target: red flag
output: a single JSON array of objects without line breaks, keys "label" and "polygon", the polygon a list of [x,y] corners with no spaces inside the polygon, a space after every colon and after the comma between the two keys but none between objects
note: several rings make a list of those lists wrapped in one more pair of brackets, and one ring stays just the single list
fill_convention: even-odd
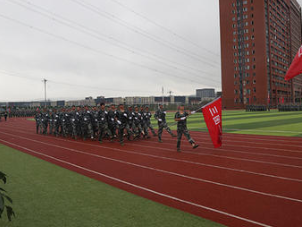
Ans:
[{"label": "red flag", "polygon": [[203,107],[202,111],[203,113],[204,118],[213,143],[215,148],[219,148],[222,144],[222,117],[221,119],[222,113],[222,107],[221,98],[219,98]]},{"label": "red flag", "polygon": [[284,104],[284,97],[282,97],[282,98],[281,101],[282,99],[282,104]]},{"label": "red flag", "polygon": [[293,61],[285,77],[285,80],[289,80],[301,74],[302,74],[302,46],[301,46],[298,51],[298,52]]}]

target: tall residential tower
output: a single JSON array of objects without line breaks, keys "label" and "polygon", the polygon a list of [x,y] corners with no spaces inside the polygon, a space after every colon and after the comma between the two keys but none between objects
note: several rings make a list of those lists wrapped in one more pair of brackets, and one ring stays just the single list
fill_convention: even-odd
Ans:
[{"label": "tall residential tower", "polygon": [[296,0],[220,0],[221,51],[222,65],[222,84],[223,106],[227,108],[243,108],[247,105],[252,104],[260,104],[267,105],[269,101],[271,105],[276,105],[282,102],[289,103],[301,101],[302,85],[302,78],[300,76],[293,80],[288,82],[284,80],[285,74],[298,50],[301,45],[301,8]]}]

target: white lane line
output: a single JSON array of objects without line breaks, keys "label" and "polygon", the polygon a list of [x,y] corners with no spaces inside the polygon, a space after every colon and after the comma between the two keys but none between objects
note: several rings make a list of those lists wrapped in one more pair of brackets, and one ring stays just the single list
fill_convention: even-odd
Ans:
[{"label": "white lane line", "polygon": [[[250,171],[239,169],[230,168],[226,167],[208,164],[199,162],[195,162],[182,159],[176,159],[163,156],[153,155],[146,153],[140,153],[140,151],[138,151],[132,150],[132,151],[109,147],[110,146],[98,145],[91,144],[85,143],[81,143],[81,142],[64,139],[54,137],[50,137],[56,140],[63,141],[65,142],[79,144],[83,146],[89,146],[98,148],[102,147],[116,151],[137,155],[144,156],[161,159],[166,160],[191,164],[201,166],[205,166],[207,167],[220,169],[237,172],[261,176],[283,180],[299,182],[301,183],[302,181],[301,179],[291,178],[274,175]],[[32,135],[32,133],[28,133],[23,131],[18,131],[24,134],[31,135]]]},{"label": "white lane line", "polygon": [[[272,162],[255,160],[254,159],[240,158],[232,157],[224,155],[219,155],[204,153],[191,152],[187,151],[183,151],[183,153],[186,153],[201,156],[207,156],[214,157],[222,159],[228,159],[238,161],[243,161],[257,163],[269,165],[281,166],[286,167],[302,169],[302,166],[293,165],[281,163]],[[155,148],[157,149],[169,151],[175,151],[174,149],[158,147]],[[144,145],[140,145],[136,143],[135,145],[141,147],[150,148],[154,149],[154,147]],[[204,148],[207,149],[211,149],[209,148]],[[24,134],[28,134],[30,133],[26,133]],[[20,129],[19,132],[21,132]],[[154,143],[156,143],[155,141]]]},{"label": "white lane line", "polygon": [[[301,137],[297,137],[289,136],[288,137],[282,136],[274,136],[264,135],[260,135],[254,134],[256,135],[250,134],[241,134],[227,133],[223,133],[224,137],[230,138],[234,138],[238,139],[241,138],[249,140],[253,140],[253,141],[257,140],[261,141],[280,142],[295,142],[300,144],[302,143],[302,139]],[[192,130],[191,132],[194,134],[197,134],[206,138],[210,138],[209,137],[205,132],[196,131]],[[258,138],[260,137],[265,137],[263,138]]]},{"label": "white lane line", "polygon": [[[302,132],[300,131],[290,131],[274,130],[269,130],[247,129],[234,129],[226,128],[222,130],[225,131],[242,131],[253,132],[257,132],[274,133],[281,133],[298,134],[302,134]],[[207,128],[192,128],[195,130],[207,130]]]},{"label": "white lane line", "polygon": [[171,158],[163,156],[152,155],[148,153],[137,153],[141,151],[132,151],[109,147],[102,144],[103,145],[86,144],[79,142],[65,139],[55,138],[58,140],[71,143],[75,143],[79,144],[98,148],[103,147],[107,149],[113,150],[121,152],[126,153],[137,155],[150,157],[155,158],[172,161],[179,162],[181,162],[196,165],[203,166],[220,169],[249,174],[267,177],[279,179],[283,180],[299,182],[300,182],[301,184],[302,180],[293,178],[283,177],[280,176],[267,174],[250,171],[239,169],[230,168],[221,166],[213,165],[199,162],[187,161],[189,160]]},{"label": "white lane line", "polygon": [[[260,147],[256,147],[254,148],[265,149],[273,150],[284,151],[298,153],[302,153],[302,151],[291,150],[287,149],[274,148]],[[238,147],[243,147],[250,148],[250,146],[246,146],[230,144],[225,144],[225,146]],[[203,135],[199,132],[193,131],[191,131],[191,134],[195,134],[198,133],[198,136],[201,136],[205,138],[210,138],[207,136]],[[278,140],[267,140],[268,141],[272,141],[280,143],[282,141],[288,142],[292,142],[294,141]],[[211,141],[207,142],[196,140],[197,142],[207,144],[212,145]],[[255,142],[243,141],[247,143],[258,144],[264,144],[265,146],[265,143],[257,143]],[[228,141],[238,143],[240,143],[240,141],[230,140],[224,139],[224,141]],[[302,146],[295,145],[291,144],[292,145],[285,145],[288,146],[299,147],[301,148]],[[172,139],[165,138],[165,140],[170,140]],[[266,139],[257,139],[260,140],[264,140]],[[245,140],[248,138],[244,138]],[[302,140],[301,143],[299,144],[302,144]]]},{"label": "white lane line", "polygon": [[282,199],[295,202],[302,203],[302,200],[294,198],[268,193],[263,192],[250,189],[242,187],[235,186],[221,183],[204,179],[189,176],[177,173],[151,167],[133,163],[117,159],[107,157],[95,154],[89,153],[79,150],[65,147],[48,143],[35,140],[24,137],[16,136],[11,134],[3,133],[14,137],[15,137],[46,145],[56,147],[62,149],[68,150],[72,152],[95,157],[107,160],[137,167],[150,170],[153,171],[162,173],[179,177],[183,178],[197,181],[205,183],[212,184],[223,187],[225,187],[238,190],[261,195],[271,197]]},{"label": "white lane line", "polygon": [[[302,154],[302,150],[300,151],[295,150],[297,149],[291,149],[275,148],[271,148],[259,146],[253,146],[237,145],[227,144],[223,144],[223,147],[227,146],[232,147],[236,147],[241,148],[239,147],[246,148],[255,148],[267,150],[278,151],[283,151],[287,152],[298,153]],[[200,143],[212,145],[212,142],[206,142],[198,140],[194,140],[198,143]],[[163,137],[163,140],[174,141],[176,141],[168,137]],[[217,149],[209,147],[208,149],[215,150],[217,150]],[[230,150],[228,149],[218,148],[220,149],[219,150]],[[258,143],[253,143],[256,144]],[[287,146],[286,144],[285,146]],[[301,143],[302,145],[302,142]]]},{"label": "white lane line", "polygon": [[[224,155],[219,155],[203,153],[191,152],[187,151],[183,151],[183,153],[194,154],[194,155],[203,156],[209,156],[216,157],[222,159],[229,159],[231,160],[251,162],[263,164],[280,166],[287,167],[302,169],[302,166],[293,165],[281,163],[272,162],[255,160],[253,159],[240,158],[232,157]],[[157,147],[155,148],[157,149],[169,151],[174,151],[175,153],[175,150],[167,148]],[[143,147],[148,148],[153,148],[154,150],[154,146],[150,146],[135,144],[135,146]],[[206,147],[205,149],[207,149]]]},{"label": "white lane line", "polygon": [[[264,153],[246,152],[242,151],[223,148],[216,149],[211,147],[206,147],[206,149],[215,151],[219,150],[220,151],[224,151],[236,153],[248,154],[252,155],[261,156],[267,156],[284,158],[297,160],[301,159],[302,161],[302,157],[289,156],[283,155],[277,155],[269,153]],[[238,147],[251,148],[267,150],[280,150],[280,149],[269,148],[263,147],[265,148],[260,147],[250,146],[234,146],[232,144],[231,147]],[[287,150],[283,149],[281,150],[283,151],[289,152],[291,153],[302,154],[302,151]],[[205,142],[204,142],[195,140],[197,144],[210,144]],[[174,141],[174,140],[167,138],[163,138],[163,141],[167,141],[166,140],[170,141]],[[189,145],[184,145],[186,144],[180,146],[190,148],[193,146]],[[145,143],[157,143],[154,141],[147,141],[146,139]],[[229,146],[231,145],[225,145],[223,147]],[[186,142],[185,140],[181,142]]]},{"label": "white lane line", "polygon": [[272,226],[266,224],[251,220],[247,218],[242,217],[222,211],[212,208],[195,203],[188,201],[172,196],[152,190],[148,188],[137,185],[105,174],[99,172],[80,166],[73,163],[62,160],[49,155],[44,154],[24,147],[9,142],[4,140],[0,139],[1,142],[23,149],[35,154],[46,157],[48,158],[77,168],[109,179],[141,190],[149,192],[156,195],[170,199],[176,201],[193,206],[210,211],[224,215],[230,217],[243,221],[261,226],[266,227],[270,227]]},{"label": "white lane line", "polygon": [[[242,138],[250,140],[254,140],[250,143],[252,143],[256,140],[263,141],[282,142],[296,142],[300,144],[302,144],[302,139],[301,137],[295,137],[295,140],[289,140],[294,137],[288,137],[280,136],[280,138],[277,137],[279,136],[260,135],[244,134],[225,133],[224,136],[230,138],[230,137],[234,138],[234,137],[238,138]],[[191,133],[194,134],[198,134],[198,136],[202,136],[209,139],[209,136],[204,132],[191,130]],[[259,138],[259,136],[262,136],[266,138]],[[25,126],[28,124],[22,124]],[[288,138],[288,140],[285,140],[285,138]],[[34,120],[32,123],[34,124]],[[300,139],[301,141],[297,141]],[[232,141],[231,139],[230,141]],[[283,139],[280,139],[281,138]]]}]

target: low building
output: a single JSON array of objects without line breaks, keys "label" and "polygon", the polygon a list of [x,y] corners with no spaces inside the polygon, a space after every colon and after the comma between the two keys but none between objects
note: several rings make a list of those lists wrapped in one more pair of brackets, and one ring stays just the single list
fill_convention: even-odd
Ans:
[{"label": "low building", "polygon": [[207,88],[203,89],[197,89],[196,92],[196,97],[197,97],[201,98],[202,102],[204,100],[210,100],[215,98],[216,97],[215,90],[216,89],[210,88]]}]

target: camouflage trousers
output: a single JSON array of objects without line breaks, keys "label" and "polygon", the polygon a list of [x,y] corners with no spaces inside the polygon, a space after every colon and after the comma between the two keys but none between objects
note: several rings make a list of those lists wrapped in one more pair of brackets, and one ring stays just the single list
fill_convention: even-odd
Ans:
[{"label": "camouflage trousers", "polygon": [[80,123],[74,122],[72,124],[72,136],[74,139],[78,139],[76,138],[82,135],[82,133],[81,127]]},{"label": "camouflage trousers", "polygon": [[163,131],[165,129],[172,137],[173,135],[173,134],[171,130],[168,126],[166,122],[162,122],[158,124],[158,136],[159,140],[161,140]]},{"label": "camouflage trousers", "polygon": [[141,133],[145,131],[144,130],[141,125],[142,124],[134,124],[133,130],[136,135],[136,137],[138,137],[139,138]]},{"label": "camouflage trousers", "polygon": [[54,132],[54,124],[53,120],[50,120],[49,123],[49,133],[51,136]]},{"label": "camouflage trousers", "polygon": [[112,139],[112,135],[111,130],[109,130],[107,123],[100,123],[98,127],[99,133],[99,141],[102,141],[103,136],[107,134],[108,134],[111,139]]},{"label": "camouflage trousers", "polygon": [[150,129],[153,135],[153,136],[157,136],[156,135],[155,131],[151,123],[150,122],[148,123],[149,122],[145,123],[144,127],[144,131],[146,136],[149,136],[149,129]]},{"label": "camouflage trousers", "polygon": [[129,141],[132,134],[133,136],[133,133],[128,124],[121,124],[118,129],[119,141],[122,143],[124,140],[124,133],[126,130],[127,134]]},{"label": "camouflage trousers", "polygon": [[177,129],[177,148],[180,148],[182,136],[183,134],[186,137],[190,144],[196,143],[195,142],[191,137],[189,132],[186,126],[178,126]]},{"label": "camouflage trousers", "polygon": [[83,138],[84,140],[89,137],[94,138],[93,136],[93,132],[91,123],[85,124],[86,123],[82,124],[82,130]]}]

